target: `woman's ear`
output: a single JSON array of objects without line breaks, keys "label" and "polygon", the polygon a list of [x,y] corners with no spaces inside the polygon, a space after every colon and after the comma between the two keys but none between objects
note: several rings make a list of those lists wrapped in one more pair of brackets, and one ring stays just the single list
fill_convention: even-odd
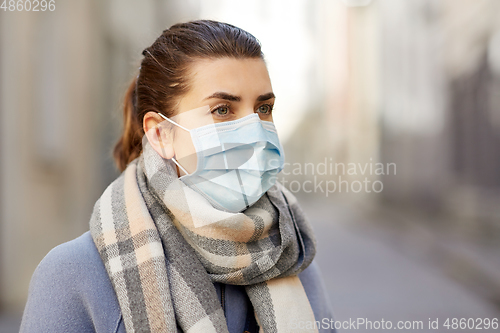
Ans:
[{"label": "woman's ear", "polygon": [[173,147],[173,136],[172,131],[167,128],[171,126],[166,126],[162,129],[161,123],[165,122],[165,120],[155,112],[152,111],[145,114],[143,121],[143,128],[147,138],[149,142],[155,151],[161,156],[166,159],[171,159],[175,154]]}]

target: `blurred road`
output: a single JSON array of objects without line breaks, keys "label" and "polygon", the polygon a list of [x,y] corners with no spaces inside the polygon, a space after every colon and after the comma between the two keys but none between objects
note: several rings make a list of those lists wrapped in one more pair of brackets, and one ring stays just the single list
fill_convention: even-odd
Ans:
[{"label": "blurred road", "polygon": [[[326,286],[332,305],[335,320],[351,322],[360,320],[371,321],[373,326],[390,320],[393,326],[392,330],[382,329],[365,329],[365,324],[360,325],[356,331],[436,332],[471,332],[477,330],[469,329],[462,330],[446,329],[443,325],[447,318],[472,318],[476,320],[480,318],[500,318],[499,309],[484,297],[459,283],[445,270],[450,267],[440,267],[440,260],[432,260],[443,254],[436,249],[432,236],[418,228],[410,229],[404,226],[402,221],[387,221],[384,225],[377,222],[380,216],[367,217],[366,212],[355,204],[346,204],[330,198],[299,198],[306,215],[310,218],[316,232],[318,243],[318,253],[316,258],[321,268]],[[19,331],[19,316],[3,315],[0,318],[0,333],[11,333]],[[423,327],[409,329],[395,329],[398,321],[422,322]],[[429,329],[429,321],[433,322],[438,318],[438,329]],[[355,329],[351,326],[346,329],[340,329],[339,332],[347,332]],[[492,332],[497,330],[482,329],[481,332]]]},{"label": "blurred road", "polygon": [[[374,326],[383,320],[392,322],[392,330],[376,329],[369,330],[362,324],[357,331],[395,331],[395,325],[400,321],[422,321],[423,327],[397,330],[399,332],[471,332],[477,329],[447,329],[443,325],[447,318],[473,318],[477,324],[484,318],[500,318],[500,311],[494,305],[446,274],[446,267],[439,267],[440,260],[432,259],[443,253],[435,250],[431,235],[417,229],[409,231],[407,227],[393,227],[400,221],[390,221],[383,225],[374,221],[354,205],[337,202],[333,199],[317,198],[313,200],[306,198],[299,201],[313,224],[318,239],[318,253],[316,257],[321,268],[332,305],[334,319],[340,321],[371,321]],[[437,329],[429,329],[429,321],[433,322],[438,318]],[[340,333],[353,330],[353,325],[346,329],[339,329]],[[499,331],[488,329],[483,326],[482,332]]]},{"label": "blurred road", "polygon": [[20,315],[3,313],[4,314],[0,314],[0,333],[12,333],[19,332],[20,319]]}]

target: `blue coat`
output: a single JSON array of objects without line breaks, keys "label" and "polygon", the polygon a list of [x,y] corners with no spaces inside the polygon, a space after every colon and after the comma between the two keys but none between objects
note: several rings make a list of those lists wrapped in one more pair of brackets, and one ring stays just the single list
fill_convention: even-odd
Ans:
[{"label": "blue coat", "polygon": [[[81,236],[73,240],[58,246],[51,250],[41,262],[34,273],[30,284],[28,300],[23,315],[20,333],[63,333],[126,332],[118,301],[102,261],[91,237],[90,232],[86,232]],[[224,294],[224,309],[228,326],[230,333],[242,333],[248,324],[247,309],[251,306],[245,291],[241,286],[225,285],[214,283],[219,298]],[[321,322],[324,318],[332,318],[322,281],[317,267],[314,262],[299,275],[314,312],[316,320]],[[334,332],[334,330],[320,330],[320,332]]]}]

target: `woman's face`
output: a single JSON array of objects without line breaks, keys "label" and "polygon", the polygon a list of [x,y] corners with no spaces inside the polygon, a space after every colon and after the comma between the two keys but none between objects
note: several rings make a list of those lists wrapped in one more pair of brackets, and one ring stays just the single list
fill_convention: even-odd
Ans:
[{"label": "woman's face", "polygon": [[[195,116],[197,112],[191,110],[202,110],[205,115],[208,109],[212,116],[210,121],[215,123],[235,120],[256,112],[262,120],[273,122],[272,111],[275,99],[266,65],[262,59],[245,59],[221,58],[219,59],[206,59],[195,61],[190,69],[190,90],[180,99],[177,115],[171,119],[190,129],[197,127],[204,124],[196,124]],[[161,154],[165,159],[175,156],[179,163],[190,173],[196,171],[196,152],[191,139],[190,133],[176,126],[172,145]],[[145,125],[154,119],[161,122],[161,118],[149,118],[158,115],[148,113],[145,117]],[[184,174],[180,170],[180,175]]]}]

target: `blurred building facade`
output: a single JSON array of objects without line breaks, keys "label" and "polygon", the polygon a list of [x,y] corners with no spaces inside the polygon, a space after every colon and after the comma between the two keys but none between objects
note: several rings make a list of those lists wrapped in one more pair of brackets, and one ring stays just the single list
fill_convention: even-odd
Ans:
[{"label": "blurred building facade", "polygon": [[[498,36],[500,32],[500,3],[493,1],[414,1],[408,2],[380,1],[383,42],[382,86],[384,90],[381,106],[382,118],[382,158],[398,161],[407,186],[396,185],[391,188],[395,193],[386,193],[394,199],[410,201],[416,200],[432,208],[443,209],[459,218],[465,219],[472,223],[481,221],[488,224],[494,223],[497,233],[500,220],[500,144],[498,72]],[[396,28],[399,33],[397,39],[391,34]],[[487,228],[494,226],[482,225]]]},{"label": "blurred building facade", "polygon": [[[475,229],[484,227],[486,232],[498,232],[500,227],[500,128],[499,123],[500,111],[498,83],[500,19],[497,1],[452,1],[414,0],[410,1],[384,0],[365,1],[366,6],[345,6],[363,1],[320,2],[321,22],[317,27],[318,58],[316,70],[322,80],[323,104],[317,107],[297,130],[296,135],[287,142],[289,160],[321,163],[326,158],[347,166],[351,163],[359,164],[395,163],[397,173],[362,175],[359,168],[351,174],[338,172],[350,181],[360,181],[366,177],[384,182],[381,193],[349,193],[375,203],[387,202],[424,209],[431,212],[450,214]],[[312,173],[294,175],[291,165],[288,180],[308,181]],[[339,174],[321,175],[324,181]],[[338,191],[332,196],[345,194]]]},{"label": "blurred building facade", "polygon": [[166,1],[86,1],[82,2],[57,2],[54,12],[0,12],[0,193],[0,309],[19,313],[23,309],[27,294],[27,286],[36,266],[52,247],[78,236],[88,229],[88,222],[94,204],[104,189],[118,174],[112,162],[111,152],[122,125],[120,102],[128,83],[134,77],[142,49],[151,44],[160,32],[178,20],[195,19],[197,14],[186,2]]},{"label": "blurred building facade", "polygon": [[96,37],[99,29],[91,24],[95,14],[92,3],[57,4],[57,12],[31,13],[15,12],[4,12],[0,13],[1,111],[1,144],[0,167],[1,171],[0,246],[0,300],[3,308],[20,311],[27,294],[26,287],[36,265],[53,246],[84,230],[84,224],[93,196],[98,191],[100,176],[97,166],[98,157],[93,149],[98,146],[99,132],[96,128],[99,106],[96,75],[96,60],[99,50]]}]

